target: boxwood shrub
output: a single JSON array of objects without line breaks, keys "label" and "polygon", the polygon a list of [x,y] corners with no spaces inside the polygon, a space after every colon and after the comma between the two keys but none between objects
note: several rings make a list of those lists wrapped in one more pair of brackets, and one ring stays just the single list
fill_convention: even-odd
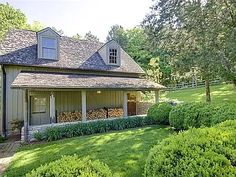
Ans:
[{"label": "boxwood shrub", "polygon": [[236,119],[236,105],[232,104],[227,104],[215,105],[204,103],[185,103],[177,106],[173,108],[170,112],[169,119],[170,125],[174,127],[178,130],[180,130],[187,129],[191,127],[195,127],[197,128],[203,126],[212,126],[223,121],[231,119]]},{"label": "boxwood shrub", "polygon": [[153,124],[154,123],[145,117],[138,116],[136,117],[124,118],[120,119],[106,120],[93,121],[84,123],[80,123],[72,124],[61,126],[49,127],[43,132],[38,132],[34,134],[34,138],[35,138],[39,141],[43,140],[52,141],[64,138],[71,137],[86,135],[88,135],[96,133],[102,133],[107,132],[113,130],[121,130],[131,128],[140,127]]},{"label": "boxwood shrub", "polygon": [[169,177],[180,176],[184,177],[195,176],[225,176],[232,177],[236,176],[236,120],[230,120],[210,128],[194,128],[184,132],[179,133],[178,135],[174,135],[164,140],[159,144],[155,146],[151,149],[147,159],[144,172],[144,176],[149,177],[157,176],[162,177]]},{"label": "boxwood shrub", "polygon": [[159,104],[155,104],[149,108],[147,115],[147,118],[154,122],[155,123],[167,125],[169,124],[169,114],[172,108],[172,106],[168,103],[157,103]]},{"label": "boxwood shrub", "polygon": [[57,176],[66,176],[75,177],[79,176],[84,177],[109,177],[113,176],[108,166],[104,164],[97,160],[93,161],[92,161],[87,158],[83,159],[79,159],[77,155],[73,155],[75,156],[64,156],[60,159],[45,165],[41,166],[27,174],[26,173],[26,177],[36,177]]}]

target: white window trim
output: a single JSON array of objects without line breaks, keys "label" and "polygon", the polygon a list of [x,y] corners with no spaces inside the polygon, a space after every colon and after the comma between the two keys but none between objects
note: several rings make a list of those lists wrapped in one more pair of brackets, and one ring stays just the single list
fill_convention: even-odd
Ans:
[{"label": "white window trim", "polygon": [[[113,66],[120,66],[120,61],[121,63],[120,58],[120,49],[121,48],[117,47],[108,46],[107,49],[107,64]],[[110,49],[116,49],[117,53],[116,51],[116,63],[111,63],[110,60]]]},{"label": "white window trim", "polygon": [[[42,50],[41,48],[42,55],[41,55],[43,59],[56,60],[57,60],[58,54],[58,48],[57,50],[58,46],[58,42],[56,37],[42,36],[41,39],[41,46]],[[44,47],[43,44],[43,39],[45,38],[50,39],[54,39],[56,41],[56,45],[55,48],[48,47]],[[56,54],[55,58],[49,58],[43,57],[43,50],[44,48],[47,49],[55,50]]]}]

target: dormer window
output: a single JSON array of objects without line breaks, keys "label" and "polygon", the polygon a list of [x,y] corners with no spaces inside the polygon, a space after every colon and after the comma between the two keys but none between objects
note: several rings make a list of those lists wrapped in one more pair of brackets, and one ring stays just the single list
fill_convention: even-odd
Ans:
[{"label": "dormer window", "polygon": [[38,58],[43,59],[55,60],[59,60],[60,40],[61,36],[49,27],[37,32],[37,48]]},{"label": "dormer window", "polygon": [[117,64],[117,49],[112,49],[114,48],[111,49],[110,47],[109,52],[109,63],[112,64]]},{"label": "dormer window", "polygon": [[42,37],[42,58],[49,59],[56,59],[57,51],[57,42],[55,38]]}]

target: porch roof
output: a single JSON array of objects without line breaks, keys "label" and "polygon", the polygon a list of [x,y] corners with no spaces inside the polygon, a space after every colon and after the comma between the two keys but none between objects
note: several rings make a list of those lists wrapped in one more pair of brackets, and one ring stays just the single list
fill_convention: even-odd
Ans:
[{"label": "porch roof", "polygon": [[10,88],[15,88],[48,89],[105,89],[116,89],[139,90],[156,90],[166,88],[161,85],[143,78],[134,78],[124,77],[106,76],[90,75],[72,74],[50,73],[25,72],[20,72],[12,84]]}]

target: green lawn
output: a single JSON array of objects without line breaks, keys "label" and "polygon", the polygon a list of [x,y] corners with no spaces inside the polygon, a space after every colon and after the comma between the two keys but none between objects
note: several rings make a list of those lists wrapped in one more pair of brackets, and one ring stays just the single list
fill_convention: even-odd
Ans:
[{"label": "green lawn", "polygon": [[[182,90],[165,92],[162,96],[161,98],[165,98],[176,99],[180,101],[189,102],[195,102],[193,101],[200,102],[204,102],[205,100],[205,89],[204,87],[202,88],[190,89],[186,89]],[[233,87],[233,85],[232,85],[222,84],[224,85],[212,86],[211,87],[211,92],[212,102],[216,104],[222,103],[223,102],[232,103],[236,103],[236,91]]]},{"label": "green lawn", "polygon": [[137,177],[142,176],[144,165],[148,154],[151,147],[156,144],[164,138],[165,138],[173,132],[168,127],[150,126],[151,127],[146,127],[108,133],[85,136],[74,138],[66,139],[58,141],[47,143],[40,144],[30,145],[23,147],[16,153],[12,162],[7,170],[4,174],[10,177],[17,176],[17,177],[21,176],[42,164],[44,164],[55,160],[61,157],[61,155],[68,155],[77,154],[82,157],[89,156],[93,159],[98,159],[107,164],[115,174],[117,176],[124,176]]}]

